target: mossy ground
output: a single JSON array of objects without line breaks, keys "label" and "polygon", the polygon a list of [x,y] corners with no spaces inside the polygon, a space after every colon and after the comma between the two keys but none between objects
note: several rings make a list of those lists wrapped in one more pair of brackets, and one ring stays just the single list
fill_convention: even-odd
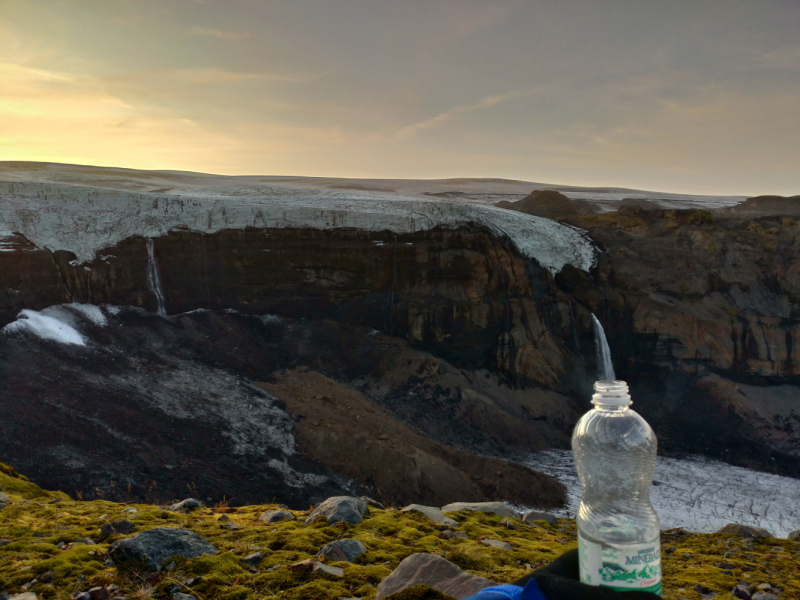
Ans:
[{"label": "mossy ground", "polygon": [[[129,505],[103,501],[73,501],[63,494],[48,492],[6,470],[0,469],[0,485],[13,501],[0,515],[0,538],[13,541],[0,549],[0,590],[17,593],[23,585],[49,571],[56,573],[52,584],[36,583],[31,588],[40,598],[66,600],[76,591],[116,583],[128,598],[170,598],[173,587],[188,577],[201,576],[200,582],[185,590],[204,600],[256,600],[272,598],[311,600],[357,596],[368,599],[375,596],[375,588],[405,557],[418,552],[437,553],[470,572],[501,583],[510,583],[526,574],[528,565],[541,566],[577,545],[574,521],[562,519],[555,528],[541,521],[535,528],[518,522],[513,530],[500,525],[500,515],[462,512],[449,515],[457,519],[469,539],[441,539],[442,529],[420,514],[371,509],[371,515],[357,526],[328,526],[322,518],[306,527],[304,512],[294,512],[299,520],[270,525],[257,521],[262,512],[275,506],[268,505],[197,510],[188,514],[174,513],[152,505]],[[785,599],[800,597],[800,542],[780,539],[760,540],[750,550],[740,538],[716,534],[666,534],[662,537],[665,598],[701,598],[692,588],[699,582],[720,593],[720,600],[733,597],[727,592],[739,580],[780,585]],[[200,533],[221,551],[215,556],[203,556],[190,560],[178,558],[174,569],[156,575],[123,571],[105,564],[107,548],[115,538],[100,541],[101,524],[126,518],[137,524],[137,532],[156,527],[185,527]],[[320,573],[295,573],[285,566],[314,555],[325,543],[342,538],[358,538],[369,550],[353,563],[332,563],[345,571],[342,578]],[[240,558],[258,550],[265,555],[257,573],[252,573]],[[506,541],[515,548],[511,551],[488,547],[477,541],[483,536]],[[99,542],[96,546],[77,544],[61,549],[56,544],[87,537]],[[223,530],[218,520],[224,514],[242,529]],[[722,561],[736,565],[729,576],[713,564]],[[122,513],[125,508],[138,508],[138,514]],[[735,555],[722,558],[729,549]]]}]

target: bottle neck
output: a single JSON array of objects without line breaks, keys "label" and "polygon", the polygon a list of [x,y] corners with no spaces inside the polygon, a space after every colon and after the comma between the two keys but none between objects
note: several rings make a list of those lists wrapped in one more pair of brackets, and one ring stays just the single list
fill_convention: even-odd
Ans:
[{"label": "bottle neck", "polygon": [[597,410],[604,412],[610,412],[619,413],[627,411],[632,403],[628,390],[627,384],[623,381],[616,380],[612,381],[601,380],[594,383],[594,393],[592,397],[592,402]]},{"label": "bottle neck", "polygon": [[603,412],[610,412],[619,413],[628,411],[630,408],[630,403],[622,405],[618,404],[607,404],[593,400],[593,404],[596,410]]}]

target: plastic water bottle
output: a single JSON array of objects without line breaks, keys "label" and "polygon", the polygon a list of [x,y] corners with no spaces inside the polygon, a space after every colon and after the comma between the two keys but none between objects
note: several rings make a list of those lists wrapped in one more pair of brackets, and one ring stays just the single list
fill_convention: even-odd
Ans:
[{"label": "plastic water bottle", "polygon": [[657,442],[653,431],[641,416],[629,408],[631,401],[626,382],[621,381],[597,381],[594,387],[593,408],[580,419],[573,433],[572,446],[576,468],[583,488],[582,500],[576,517],[578,533],[580,579],[584,584],[608,587],[618,591],[646,591],[661,594],[661,556],[659,519],[650,502],[649,493],[656,462]]}]

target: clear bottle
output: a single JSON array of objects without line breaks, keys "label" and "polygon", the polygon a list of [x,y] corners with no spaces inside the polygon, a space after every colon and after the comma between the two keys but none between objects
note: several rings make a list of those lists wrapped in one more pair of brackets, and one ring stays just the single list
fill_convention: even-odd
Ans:
[{"label": "clear bottle", "polygon": [[659,519],[651,504],[649,494],[656,463],[657,441],[652,429],[640,415],[629,408],[631,401],[626,382],[620,381],[597,381],[592,401],[595,407],[580,419],[573,432],[572,445],[576,469],[583,488],[583,496],[576,518],[579,540],[579,561],[581,582],[591,585],[599,585],[621,591],[646,591],[661,594],[661,556]]}]

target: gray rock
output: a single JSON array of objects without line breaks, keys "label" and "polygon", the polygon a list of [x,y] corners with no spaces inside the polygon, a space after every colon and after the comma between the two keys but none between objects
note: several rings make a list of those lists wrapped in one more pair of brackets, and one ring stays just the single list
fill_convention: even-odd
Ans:
[{"label": "gray rock", "polygon": [[292,513],[285,510],[270,510],[265,512],[260,516],[258,520],[263,522],[270,523],[276,523],[285,520],[295,520],[296,518]]},{"label": "gray rock", "polygon": [[13,543],[13,541],[8,539],[0,539],[0,547],[3,547],[12,543]]},{"label": "gray rock", "polygon": [[369,514],[367,504],[358,498],[345,496],[330,497],[313,510],[305,522],[307,524],[311,523],[314,519],[320,516],[326,517],[328,524],[331,525],[342,521],[352,524],[357,524],[362,522],[364,516]]},{"label": "gray rock", "polygon": [[80,592],[75,597],[74,595],[73,600],[92,600],[91,595],[87,592]]},{"label": "gray rock", "polygon": [[109,549],[109,554],[117,565],[128,563],[144,563],[153,571],[158,571],[164,562],[172,556],[182,556],[188,558],[192,558],[205,554],[215,554],[218,550],[201,536],[193,531],[185,529],[158,528],[142,532],[135,536],[114,542]]},{"label": "gray rock", "polygon": [[330,543],[322,547],[317,554],[317,557],[324,556],[331,562],[353,562],[357,557],[366,552],[366,548],[362,542],[352,539],[342,539]]},{"label": "gray rock", "polygon": [[516,529],[516,526],[514,522],[508,519],[502,519],[499,524],[499,525],[504,526],[508,529]]},{"label": "gray rock", "polygon": [[740,584],[733,587],[730,592],[733,596],[741,600],[751,600],[751,595],[749,591],[748,586]]},{"label": "gray rock", "polygon": [[26,592],[24,593],[15,595],[10,597],[9,600],[39,600],[36,594],[32,592]]},{"label": "gray rock", "polygon": [[121,511],[123,513],[134,514],[139,512],[139,510],[135,508],[128,508]]},{"label": "gray rock", "polygon": [[465,532],[461,531],[446,530],[442,535],[447,539],[469,539],[467,534]]},{"label": "gray rock", "polygon": [[186,511],[197,508],[202,508],[203,504],[199,501],[195,499],[191,498],[187,498],[187,499],[172,505],[169,510],[176,512],[182,511]]},{"label": "gray rock", "polygon": [[73,544],[81,544],[92,545],[96,545],[96,542],[88,538],[80,538],[73,541]]},{"label": "gray rock", "polygon": [[362,497],[358,498],[365,502],[368,506],[372,506],[381,510],[385,510],[385,506],[380,502],[369,497],[365,496],[360,496]]},{"label": "gray rock", "polygon": [[100,586],[95,586],[97,587],[90,588],[87,593],[92,600],[110,600],[111,595],[108,589]]},{"label": "gray rock", "polygon": [[780,600],[776,595],[763,591],[759,591],[754,594],[751,598],[751,600]]},{"label": "gray rock", "polygon": [[484,538],[480,540],[482,544],[500,549],[507,550],[513,550],[513,546],[504,541],[488,538]]},{"label": "gray rock", "polygon": [[257,568],[259,564],[263,561],[264,555],[260,552],[255,552],[243,558],[242,561],[252,567]]},{"label": "gray rock", "polygon": [[10,503],[11,501],[10,497],[6,494],[2,492],[0,492],[0,502],[5,503]]},{"label": "gray rock", "polygon": [[718,594],[715,593],[706,586],[702,584],[696,584],[693,589],[701,595],[705,600],[709,600]]},{"label": "gray rock", "polygon": [[101,528],[101,537],[104,539],[116,534],[121,535],[128,535],[136,529],[136,525],[128,520],[123,520],[121,521],[112,522],[104,524]]},{"label": "gray rock", "polygon": [[52,583],[55,579],[56,575],[54,571],[48,571],[38,577],[38,580],[43,583],[48,584]]},{"label": "gray rock", "polygon": [[315,562],[312,571],[317,572],[321,572],[337,577],[343,577],[344,573],[343,569],[339,567],[335,567],[323,564],[319,562]]},{"label": "gray rock", "polygon": [[441,511],[444,513],[463,511],[481,512],[492,513],[507,517],[512,517],[520,519],[520,515],[517,511],[507,504],[503,502],[479,502],[475,503],[463,502],[455,502],[442,507]]},{"label": "gray rock", "polygon": [[716,533],[723,533],[742,537],[763,538],[774,538],[775,536],[767,530],[762,528],[733,523],[731,523],[726,525]]},{"label": "gray rock", "polygon": [[438,508],[415,504],[411,504],[400,511],[403,512],[417,512],[422,514],[435,523],[443,526],[455,528],[459,526],[459,523],[453,519],[444,515],[442,511]]},{"label": "gray rock", "polygon": [[485,588],[497,584],[487,579],[466,573],[457,566],[438,556],[425,553],[419,553],[410,556],[403,560],[393,572],[385,578],[378,586],[375,600],[381,600],[387,596],[407,588],[423,584],[433,588],[443,593],[459,598],[463,598],[472,595]]},{"label": "gray rock", "polygon": [[788,539],[795,540],[800,540],[800,530],[794,530],[788,534]]},{"label": "gray rock", "polygon": [[220,527],[227,530],[238,530],[243,528],[239,525],[231,521],[227,521],[229,522],[224,522],[220,524]]},{"label": "gray rock", "polygon": [[188,594],[180,592],[176,592],[178,593],[173,594],[172,599],[175,600],[197,600],[197,598],[193,595]]},{"label": "gray rock", "polygon": [[557,517],[549,513],[537,511],[532,511],[527,513],[523,519],[524,522],[530,524],[536,521],[544,521],[553,526],[556,526],[558,523]]},{"label": "gray rock", "polygon": [[3,510],[8,507],[8,504],[3,502],[0,502],[0,510]]}]

